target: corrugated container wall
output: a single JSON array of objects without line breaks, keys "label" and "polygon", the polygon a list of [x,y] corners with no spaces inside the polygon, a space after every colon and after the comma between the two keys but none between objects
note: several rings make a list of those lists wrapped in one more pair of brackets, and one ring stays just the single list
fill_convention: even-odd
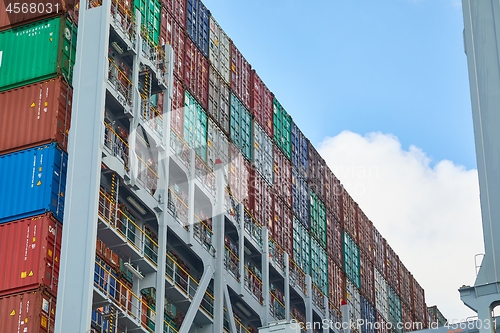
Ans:
[{"label": "corrugated container wall", "polygon": [[394,251],[387,242],[385,247],[386,251],[386,280],[395,292],[399,294],[400,293],[399,286],[399,258]]},{"label": "corrugated container wall", "polygon": [[250,109],[250,92],[252,83],[251,82],[251,66],[236,47],[233,42],[231,45],[231,51],[230,56],[231,70],[230,85],[231,89],[244,105],[246,109]]},{"label": "corrugated container wall", "polygon": [[[394,328],[397,328],[398,323],[402,323],[401,303],[400,299],[395,290],[390,286],[389,285],[387,289],[388,291],[388,299],[389,317],[389,321],[393,324]],[[396,329],[397,332],[401,332],[401,330]]]},{"label": "corrugated container wall", "polygon": [[162,0],[162,7],[166,8],[174,17],[177,23],[184,29],[185,29],[186,25],[186,1],[184,0]]},{"label": "corrugated container wall", "polygon": [[293,220],[293,259],[296,264],[306,273],[310,273],[310,256],[311,240],[310,235],[307,229],[294,217]]},{"label": "corrugated container wall", "polygon": [[413,287],[412,288],[413,294],[412,301],[413,299],[412,309],[415,315],[415,321],[419,322],[426,323],[427,311],[425,301],[425,297],[424,290],[412,276],[412,283]]},{"label": "corrugated container wall", "polygon": [[437,324],[438,327],[444,326],[447,324],[447,320],[443,315],[439,309],[435,305],[427,308],[429,323],[433,323],[435,325]]},{"label": "corrugated container wall", "polygon": [[326,199],[325,203],[327,207],[327,210],[330,210],[338,221],[341,221],[342,217],[342,198],[343,188],[340,182],[330,169],[331,168],[327,168],[326,173],[325,182],[326,180],[325,189],[325,193]]},{"label": "corrugated container wall", "polygon": [[389,319],[388,298],[387,284],[382,274],[376,269],[374,271],[375,295],[375,306],[377,311],[383,318],[387,320]]},{"label": "corrugated container wall", "polygon": [[56,308],[56,297],[52,295],[42,288],[35,290],[23,293],[11,294],[6,296],[0,297],[0,320],[2,332],[25,332],[54,333],[54,328]]},{"label": "corrugated container wall", "polygon": [[187,144],[195,150],[197,155],[204,161],[206,162],[207,129],[207,115],[199,103],[185,90],[184,115],[184,139]]},{"label": "corrugated container wall", "polygon": [[308,181],[310,189],[316,193],[321,200],[325,201],[325,189],[327,170],[326,162],[324,160],[320,155],[312,144],[308,140]]},{"label": "corrugated container wall", "polygon": [[284,204],[284,203],[280,197],[274,194],[273,195],[273,214],[269,226],[268,226],[271,236],[278,244],[283,250],[292,255],[293,251],[293,236],[292,234],[293,230],[293,226],[292,213],[290,207]]},{"label": "corrugated container wall", "polygon": [[208,95],[209,65],[208,60],[199,50],[191,40],[187,39],[185,41],[185,52],[183,81],[186,87],[197,100],[204,109],[207,109],[208,103]]},{"label": "corrugated container wall", "polygon": [[359,291],[350,279],[346,277],[346,299],[347,303],[350,307],[349,316],[350,314],[350,323],[358,323],[358,320],[361,320],[361,296]]},{"label": "corrugated container wall", "polygon": [[0,203],[0,223],[12,221],[49,212],[50,212],[62,223],[63,220],[67,162],[67,154],[60,149],[54,142],[53,144],[36,147],[0,156],[0,195],[3,199]]},{"label": "corrugated container wall", "polygon": [[207,140],[207,164],[213,171],[216,159],[221,159],[224,166],[229,165],[229,139],[216,124],[213,120],[209,119],[208,121]]},{"label": "corrugated container wall", "polygon": [[212,65],[221,76],[227,85],[230,81],[230,52],[231,44],[230,39],[214,18],[212,15],[210,18],[210,32],[209,59]]},{"label": "corrugated container wall", "polygon": [[310,191],[310,212],[309,210],[310,218],[310,224],[311,234],[319,243],[323,248],[326,248],[327,242],[327,217],[326,210],[325,206],[318,196],[312,191]]},{"label": "corrugated container wall", "polygon": [[358,246],[352,238],[344,231],[343,236],[344,241],[343,242],[344,264],[344,269],[347,278],[349,278],[355,285],[359,290],[361,286],[360,273],[359,249]]},{"label": "corrugated container wall", "polygon": [[329,295],[328,293],[329,300],[334,306],[338,310],[340,310],[342,304],[342,300],[344,300],[345,276],[341,266],[337,265],[331,257],[328,259],[328,263]]},{"label": "corrugated container wall", "polygon": [[377,312],[377,321],[379,324],[379,326],[378,333],[389,333],[392,331],[389,329],[390,325],[388,324],[388,320]]},{"label": "corrugated container wall", "polygon": [[276,193],[284,202],[288,207],[292,208],[292,167],[290,162],[283,154],[277,146],[273,144],[274,156],[274,189]]},{"label": "corrugated container wall", "polygon": [[291,159],[291,117],[282,106],[276,98],[273,101],[273,128],[274,140],[276,144],[283,152],[285,156],[289,159]]},{"label": "corrugated container wall", "polygon": [[181,138],[184,137],[184,112],[185,92],[182,83],[178,78],[174,78],[173,83],[173,95],[171,111],[171,127]]},{"label": "corrugated container wall", "polygon": [[253,165],[255,168],[263,177],[269,184],[273,185],[274,165],[274,145],[272,139],[269,137],[267,135],[260,125],[254,121],[252,121],[253,127],[253,152],[252,157]]},{"label": "corrugated container wall", "polygon": [[360,264],[361,286],[361,291],[362,295],[368,299],[370,303],[375,304],[375,299],[374,288],[375,290],[374,281],[374,267],[372,262],[364,251],[360,251]]},{"label": "corrugated container wall", "polygon": [[264,226],[269,226],[271,222],[271,218],[274,217],[273,210],[272,189],[260,174],[253,168],[251,168],[249,186],[249,197],[245,204],[245,205],[259,223]]},{"label": "corrugated container wall", "polygon": [[399,269],[399,277],[401,301],[406,304],[406,305],[411,307],[412,301],[412,278],[411,274],[404,265],[400,262]]},{"label": "corrugated container wall", "polygon": [[411,311],[411,307],[403,303],[401,304],[402,320],[403,324],[404,322],[403,332],[412,332],[419,329],[420,328],[415,327],[414,324],[414,319],[413,315]]},{"label": "corrugated container wall", "polygon": [[186,29],[190,38],[194,41],[197,47],[202,51],[203,55],[207,58],[209,57],[209,35],[210,17],[210,13],[204,4],[199,0],[187,0],[186,9],[187,13],[186,18]]},{"label": "corrugated container wall", "polygon": [[71,119],[71,111],[72,89],[64,82],[62,78],[58,78],[18,88],[0,93],[0,105],[2,105],[3,111],[0,116],[0,154],[56,141],[62,149],[66,151],[68,135]]},{"label": "corrugated container wall", "polygon": [[376,333],[376,327],[378,327],[374,324],[377,322],[377,315],[376,311],[371,302],[364,297],[362,295],[361,300],[361,310],[363,322],[362,327],[361,326],[362,333]]},{"label": "corrugated container wall", "polygon": [[34,289],[43,286],[56,296],[58,280],[62,230],[62,224],[52,218],[50,214],[47,214],[36,217],[0,224],[0,262],[9,263],[9,268],[0,271],[0,295],[11,294]]},{"label": "corrugated container wall", "polygon": [[386,263],[385,254],[386,256],[385,245],[386,244],[385,240],[376,228],[375,226],[373,229],[373,241],[374,263],[375,267],[382,275],[385,279],[386,273]]},{"label": "corrugated container wall", "polygon": [[36,22],[0,32],[0,45],[2,45],[2,61],[0,69],[0,91],[11,89],[39,81],[55,77],[59,74],[64,76],[71,85],[76,50],[77,28],[66,16],[62,16]]},{"label": "corrugated container wall", "polygon": [[291,126],[291,140],[292,160],[292,164],[298,171],[300,175],[307,178],[308,176],[308,160],[309,156],[308,149],[309,142],[296,124],[292,119]]},{"label": "corrugated container wall", "polygon": [[184,27],[176,21],[174,15],[170,12],[164,7],[162,7],[161,23],[160,32],[160,45],[170,44],[172,46],[174,53],[174,73],[177,78],[183,79],[185,52],[186,47],[185,44],[186,37]]},{"label": "corrugated container wall", "polygon": [[213,66],[210,66],[209,73],[209,81],[208,104],[208,113],[219,125],[226,134],[230,134],[230,90],[228,85],[224,81],[217,71],[215,70]]},{"label": "corrugated container wall", "polygon": [[237,147],[230,143],[229,146],[230,161],[229,170],[229,188],[234,198],[239,202],[243,202],[244,200],[248,200],[249,191],[249,187],[250,167],[249,163],[240,152]]},{"label": "corrugated container wall", "polygon": [[141,28],[145,34],[145,38],[154,46],[158,46],[160,39],[161,13],[161,2],[158,0],[134,0],[134,9],[140,10],[141,18]]},{"label": "corrugated container wall", "polygon": [[267,87],[257,74],[255,70],[252,70],[251,75],[251,96],[250,109],[252,114],[257,122],[261,125],[268,136],[273,137],[273,94]]},{"label": "corrugated container wall", "polygon": [[354,201],[345,188],[344,187],[342,196],[343,208],[342,207],[343,216],[342,220],[344,229],[351,237],[357,244],[358,241],[358,220],[357,216],[358,206],[356,202]]},{"label": "corrugated container wall", "polygon": [[292,167],[292,193],[293,213],[302,224],[308,229],[310,228],[309,217],[310,202],[308,185],[306,181],[303,177],[299,176],[296,168]]},{"label": "corrugated container wall", "polygon": [[373,224],[367,217],[362,210],[358,206],[357,217],[358,215],[359,231],[358,235],[359,241],[360,249],[367,255],[369,260],[373,262]]},{"label": "corrugated container wall", "polygon": [[230,136],[232,143],[238,147],[246,159],[251,160],[252,146],[252,135],[251,131],[252,121],[250,114],[245,107],[237,97],[231,92],[230,99]]},{"label": "corrugated container wall", "polygon": [[322,246],[314,239],[311,239],[311,266],[310,264],[311,272],[311,278],[313,283],[324,295],[328,295],[328,257],[326,252]]},{"label": "corrugated container wall", "polygon": [[343,267],[343,233],[341,224],[336,220],[334,216],[331,212],[327,210],[327,251],[329,255],[334,261],[338,266]]}]

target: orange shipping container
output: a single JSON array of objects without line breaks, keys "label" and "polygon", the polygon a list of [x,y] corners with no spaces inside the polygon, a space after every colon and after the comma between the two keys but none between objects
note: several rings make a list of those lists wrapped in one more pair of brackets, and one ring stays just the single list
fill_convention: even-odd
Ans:
[{"label": "orange shipping container", "polygon": [[0,262],[7,263],[9,268],[0,270],[0,295],[10,294],[38,288],[42,286],[56,296],[57,290],[62,232],[62,225],[49,214],[45,214],[36,217],[0,224]]},{"label": "orange shipping container", "polygon": [[6,91],[0,93],[0,104],[3,110],[0,116],[0,155],[56,141],[63,150],[67,152],[67,141],[71,118],[71,109],[72,89],[64,83],[62,77],[49,80]]}]

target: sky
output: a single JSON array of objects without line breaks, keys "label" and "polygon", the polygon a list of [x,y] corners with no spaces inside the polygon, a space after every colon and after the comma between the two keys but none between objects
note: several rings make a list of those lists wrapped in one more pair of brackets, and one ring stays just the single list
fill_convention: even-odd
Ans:
[{"label": "sky", "polygon": [[288,0],[203,0],[204,4],[304,133],[316,147],[348,191],[424,288],[428,305],[437,305],[448,319],[463,320],[474,314],[460,300],[457,289],[463,285],[473,285],[475,278],[474,256],[483,251],[479,196],[467,67],[463,43],[463,22],[461,2],[457,0],[324,0],[309,1]]}]

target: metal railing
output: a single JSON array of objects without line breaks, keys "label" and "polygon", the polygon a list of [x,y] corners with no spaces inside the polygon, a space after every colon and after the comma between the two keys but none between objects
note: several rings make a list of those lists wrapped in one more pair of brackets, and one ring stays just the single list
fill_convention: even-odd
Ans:
[{"label": "metal railing", "polygon": [[227,271],[238,281],[240,281],[240,277],[239,266],[240,260],[238,256],[227,246],[225,244],[225,249],[224,264]]},{"label": "metal railing", "polygon": [[262,286],[262,282],[260,278],[258,277],[245,265],[244,267],[245,269],[244,283],[245,289],[247,289],[261,305],[263,302]]},{"label": "metal railing", "polygon": [[225,202],[224,200],[225,205],[224,208],[228,216],[234,217],[234,221],[238,226],[240,222],[240,217],[239,204],[233,197],[230,192],[228,188],[226,186],[225,191]]},{"label": "metal railing", "polygon": [[172,127],[170,133],[170,147],[174,155],[178,157],[181,162],[189,169],[191,164],[190,159],[190,150],[191,150],[189,146]]},{"label": "metal railing", "polygon": [[111,125],[105,122],[104,124],[105,126],[104,145],[110,150],[113,155],[122,161],[126,169],[128,169],[129,157],[129,146],[125,139],[118,135],[115,130],[111,127]]},{"label": "metal railing", "polygon": [[274,293],[270,292],[270,305],[269,310],[270,308],[270,313],[275,319],[280,320],[285,319],[286,317],[286,309],[284,303],[283,305],[283,300],[280,300]]},{"label": "metal railing", "polygon": [[216,178],[215,175],[201,158],[197,155],[195,155],[195,173],[196,177],[203,185],[211,195],[215,196],[216,192],[215,185]]},{"label": "metal railing", "polygon": [[122,96],[118,96],[119,102],[127,106],[132,107],[132,83],[129,77],[121,70],[119,68],[116,64],[112,59],[108,58],[109,63],[108,70],[108,81],[116,90]]},{"label": "metal railing", "polygon": [[158,135],[161,140],[163,137],[163,115],[159,112],[158,107],[154,105],[150,100],[148,100],[147,96],[141,93],[140,95],[141,97],[141,111],[140,113],[142,118],[147,126]]},{"label": "metal railing", "polygon": [[323,313],[324,314],[326,309],[325,306],[325,300],[324,302],[325,296],[321,290],[313,283],[312,286],[312,301]]},{"label": "metal railing", "polygon": [[137,177],[137,181],[152,195],[156,192],[158,179],[159,179],[159,174],[158,176],[157,171],[156,162],[153,167],[148,163],[145,162],[140,156],[136,154],[137,158],[139,162],[139,172]]},{"label": "metal railing", "polygon": [[301,316],[295,315],[292,310],[290,313],[291,318],[296,321],[295,322],[299,324],[301,328],[301,332],[307,332],[305,328],[306,327],[305,325],[306,319]]},{"label": "metal railing", "polygon": [[269,243],[268,241],[269,249],[269,255],[271,260],[284,272],[285,268],[285,257],[284,255],[285,251],[281,247],[270,235],[269,238]]},{"label": "metal railing", "polygon": [[307,297],[308,293],[306,283],[306,274],[302,270],[293,260],[289,258],[289,265],[290,281],[290,285],[298,287]]},{"label": "metal railing", "polygon": [[133,45],[135,42],[136,37],[135,30],[135,26],[136,26],[134,17],[129,8],[125,8],[118,0],[113,0],[111,6],[111,14],[112,22],[124,32]]},{"label": "metal railing", "polygon": [[249,236],[255,240],[260,247],[262,247],[262,226],[252,215],[245,207],[244,218],[244,227]]},{"label": "metal railing", "polygon": [[162,76],[166,73],[166,67],[165,54],[161,46],[155,46],[153,40],[152,42],[151,33],[143,26],[141,27],[142,47],[142,55],[152,63],[156,70],[159,70]]},{"label": "metal railing", "polygon": [[201,220],[195,213],[194,215],[195,219],[193,227],[193,236],[210,254],[214,255],[212,248],[213,248],[212,243],[212,239],[213,233],[211,224],[211,220]]},{"label": "metal railing", "polygon": [[168,209],[176,220],[178,222],[183,226],[187,226],[189,222],[188,217],[189,212],[189,208],[185,201],[187,199],[187,195],[181,192],[177,193],[169,187],[168,204]]}]

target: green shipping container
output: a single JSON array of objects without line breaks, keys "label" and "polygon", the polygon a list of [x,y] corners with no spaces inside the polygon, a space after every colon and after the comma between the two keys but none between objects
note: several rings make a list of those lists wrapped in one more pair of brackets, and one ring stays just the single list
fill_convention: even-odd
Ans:
[{"label": "green shipping container", "polygon": [[233,144],[235,144],[242,153],[242,154],[246,159],[251,160],[252,146],[252,129],[251,115],[244,106],[235,95],[231,91],[230,100],[230,138]]},{"label": "green shipping container", "polygon": [[293,260],[306,274],[310,274],[310,247],[311,242],[310,235],[307,229],[293,216]]},{"label": "green shipping container", "polygon": [[146,33],[146,36],[151,42],[154,46],[158,46],[159,42],[161,19],[161,1],[157,0],[134,0],[134,8],[140,11],[141,17],[141,30]]},{"label": "green shipping container", "polygon": [[77,26],[64,16],[47,19],[0,32],[0,91],[3,91],[62,75],[66,78],[70,85],[72,81],[72,73],[75,60],[77,36]]},{"label": "green shipping container", "polygon": [[276,144],[282,151],[289,160],[291,160],[291,118],[290,116],[278,101],[277,99],[273,99],[273,122],[274,136],[274,140]]},{"label": "green shipping container", "polygon": [[207,157],[207,153],[206,149],[207,143],[207,125],[208,120],[207,115],[201,106],[192,95],[189,94],[186,89],[185,93],[184,110],[184,139],[189,146],[193,148],[198,156],[206,163]]},{"label": "green shipping container", "polygon": [[328,295],[328,257],[326,252],[320,244],[315,240],[311,238],[311,275],[312,281],[316,286],[320,290],[326,295]]},{"label": "green shipping container", "polygon": [[393,288],[388,285],[387,284],[388,294],[388,300],[389,316],[389,320],[393,325],[393,330],[390,331],[392,332],[396,332],[401,333],[402,331],[403,330],[397,329],[397,324],[401,322],[402,322],[402,314],[401,303],[400,298]]},{"label": "green shipping container", "polygon": [[327,228],[326,209],[323,203],[315,193],[311,189],[310,194],[310,218],[311,234],[320,244],[324,248],[326,248],[327,236]]},{"label": "green shipping container", "polygon": [[346,275],[355,285],[359,289],[361,288],[360,271],[360,265],[359,250],[358,246],[350,236],[344,231],[343,234],[343,242],[344,264],[344,270]]}]

